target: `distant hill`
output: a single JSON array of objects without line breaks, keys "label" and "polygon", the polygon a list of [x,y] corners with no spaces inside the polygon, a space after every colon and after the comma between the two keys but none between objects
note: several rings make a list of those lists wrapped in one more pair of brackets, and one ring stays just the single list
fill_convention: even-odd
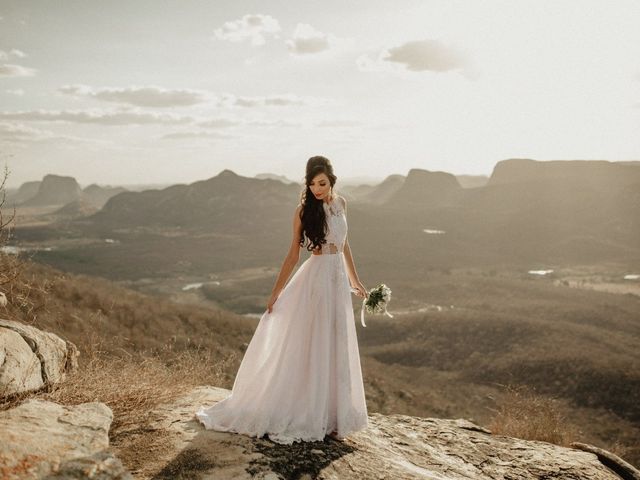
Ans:
[{"label": "distant hill", "polygon": [[124,187],[114,187],[108,186],[102,187],[96,184],[92,184],[83,189],[83,196],[85,200],[93,206],[99,209],[106,203],[108,199],[120,193],[127,191]]},{"label": "distant hill", "polygon": [[81,218],[94,214],[100,209],[85,199],[80,199],[71,202],[56,210],[46,216],[57,220]]},{"label": "distant hill", "polygon": [[619,188],[627,185],[640,184],[640,162],[616,162],[579,160],[559,161],[538,161],[527,159],[510,159],[497,162],[488,183],[489,186],[508,183],[528,182],[542,180],[557,182],[566,182],[576,185],[581,185],[588,188],[604,189]]},{"label": "distant hill", "polygon": [[37,194],[41,183],[40,181],[30,181],[22,184],[16,191],[11,193],[8,197],[8,202],[11,203],[20,204],[33,197]]},{"label": "distant hill", "polygon": [[402,175],[396,174],[392,174],[385,178],[382,182],[373,185],[364,183],[357,185],[340,185],[337,189],[339,193],[343,194],[347,199],[374,204],[380,204],[385,203],[403,184],[406,178]]},{"label": "distant hill", "polygon": [[447,172],[435,171],[430,171],[422,169],[411,169],[403,183],[390,197],[386,204],[397,207],[401,207],[411,205],[418,205],[431,208],[435,207],[448,205],[457,201],[460,197],[462,188],[455,176]]},{"label": "distant hill", "polygon": [[[375,186],[349,197],[349,237],[363,263],[377,269],[449,268],[466,265],[584,263],[615,261],[635,264],[640,257],[640,184],[637,180],[640,166],[610,162],[555,161],[547,162],[514,159],[498,162],[486,187],[463,188],[455,175],[446,172],[411,169],[406,177],[394,174]],[[113,255],[147,261],[154,271],[170,274],[190,256],[190,268],[204,265],[202,258],[205,252],[211,268],[265,265],[283,255],[290,241],[292,212],[300,196],[301,186],[272,179],[260,179],[240,176],[230,170],[225,170],[217,176],[187,185],[175,185],[164,189],[121,193],[109,199],[99,212],[64,226],[81,230],[76,235],[90,237],[101,235],[111,238],[115,230],[136,239],[106,251],[102,245],[83,250],[77,255],[87,255],[86,263],[98,266],[97,257]],[[23,238],[40,238],[47,233],[22,230]],[[126,275],[136,275],[135,269],[128,269]]]},{"label": "distant hill", "polygon": [[[449,266],[461,264],[475,265],[497,263],[537,263],[541,264],[610,261],[631,261],[640,258],[640,166],[610,162],[561,161],[544,162],[517,159],[498,162],[487,186],[463,189],[453,174],[412,169],[401,187],[391,198],[374,211],[367,207],[373,202],[359,202],[358,218],[354,218],[355,207],[351,206],[351,225],[357,225],[359,230],[350,234],[365,245],[366,255],[376,259],[384,251],[387,263],[401,269],[418,264]],[[368,238],[376,238],[376,246],[367,244]]]},{"label": "distant hill", "polygon": [[278,180],[253,178],[240,176],[230,170],[226,169],[214,177],[187,185],[176,185],[160,190],[148,190],[140,192],[125,192],[109,199],[102,209],[86,220],[102,225],[178,227],[189,229],[210,231],[214,229],[232,232],[268,232],[276,228],[288,228],[300,193],[300,187],[295,184],[288,185]]},{"label": "distant hill", "polygon": [[366,194],[361,197],[362,200],[375,204],[380,204],[385,203],[397,193],[399,189],[401,189],[405,183],[407,177],[397,174],[392,174],[387,177],[379,184],[372,187]]},{"label": "distant hill", "polygon": [[269,179],[278,180],[284,183],[288,184],[293,183],[297,183],[283,175],[279,175],[268,173],[262,173],[260,174],[255,175],[255,178],[262,179]]},{"label": "distant hill", "polygon": [[21,206],[63,205],[79,199],[82,193],[82,189],[74,177],[47,174],[40,183],[36,195],[23,202]]},{"label": "distant hill", "polygon": [[489,177],[485,175],[471,175],[461,174],[456,176],[458,181],[463,188],[474,188],[481,187],[486,185],[489,179]]},{"label": "distant hill", "polygon": [[101,186],[94,184],[82,189],[74,177],[49,174],[44,177],[42,181],[24,182],[19,189],[10,196],[9,201],[24,207],[33,207],[57,205],[70,205],[67,209],[58,211],[63,216],[77,216],[81,213],[95,212],[103,206],[109,198],[127,190],[121,187]]}]

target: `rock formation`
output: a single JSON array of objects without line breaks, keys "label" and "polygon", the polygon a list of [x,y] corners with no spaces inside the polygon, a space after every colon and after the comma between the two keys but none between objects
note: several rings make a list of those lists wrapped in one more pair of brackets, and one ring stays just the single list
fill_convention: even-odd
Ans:
[{"label": "rock formation", "polygon": [[119,228],[128,226],[143,227],[153,226],[163,228],[177,227],[198,230],[223,230],[230,233],[241,233],[246,234],[253,231],[275,230],[289,228],[290,219],[298,198],[299,186],[292,184],[285,184],[279,180],[251,178],[238,175],[226,168],[216,176],[206,180],[192,183],[188,185],[176,185],[160,190],[147,190],[140,192],[125,192],[110,198],[101,210],[86,220],[93,222],[97,225],[110,228],[115,224]]},{"label": "rock formation", "polygon": [[28,200],[36,195],[40,186],[41,181],[30,181],[22,184],[16,191],[11,193],[8,197],[8,203],[13,204],[19,204]]},{"label": "rock formation", "polygon": [[82,191],[75,178],[67,176],[62,176],[49,174],[45,176],[39,186],[37,194],[20,205],[25,206],[62,205],[76,200],[81,197]]},{"label": "rock formation", "polygon": [[63,381],[66,374],[74,370],[77,366],[78,349],[72,342],[66,341],[54,334],[15,321],[0,319],[0,398],[13,394],[38,390],[47,385]]},{"label": "rock formation", "polygon": [[[540,441],[532,441],[497,435],[465,419],[423,418],[397,414],[393,415],[369,414],[370,424],[367,429],[349,435],[341,442],[327,437],[324,441],[295,443],[290,446],[273,443],[266,437],[258,439],[239,434],[205,430],[193,415],[197,407],[217,402],[229,394],[228,390],[212,387],[198,387],[172,402],[151,412],[152,424],[147,425],[170,451],[141,458],[136,470],[140,478],[167,479],[171,478],[262,479],[466,479],[570,479],[617,480],[621,478],[594,453]],[[628,475],[636,475],[638,471],[629,466]]]},{"label": "rock formation", "polygon": [[627,185],[638,184],[640,180],[640,162],[619,162],[584,160],[562,160],[540,161],[529,159],[508,159],[497,162],[487,184],[492,185],[537,181],[544,181],[565,182],[587,186],[594,189],[617,190]]},{"label": "rock formation", "polygon": [[[540,441],[525,440],[493,434],[488,430],[465,419],[421,418],[398,414],[386,415],[370,413],[368,428],[351,434],[341,441],[327,437],[322,441],[280,445],[269,440],[267,436],[256,438],[241,434],[205,430],[193,415],[199,406],[212,404],[226,397],[230,390],[204,386],[195,388],[171,402],[155,408],[132,431],[132,442],[145,445],[144,450],[130,456],[129,472],[109,448],[109,428],[113,418],[111,410],[99,401],[72,406],[64,406],[43,400],[31,399],[14,408],[0,413],[0,475],[8,480],[29,478],[64,479],[78,478],[113,479],[132,479],[131,471],[139,479],[207,478],[224,479],[425,479],[539,479],[639,480],[640,472],[617,456],[594,446],[576,443],[574,449]],[[142,431],[148,438],[142,442],[139,436]]]},{"label": "rock formation", "polygon": [[410,170],[403,184],[389,199],[388,204],[396,206],[405,207],[410,205],[415,206],[417,205],[429,208],[445,206],[456,202],[460,197],[462,188],[454,175],[446,172],[436,171],[431,171],[415,168]]},{"label": "rock formation", "polygon": [[124,480],[133,478],[124,468],[119,460],[107,451],[109,444],[108,432],[113,418],[112,410],[101,402],[93,402],[72,406],[64,406],[44,400],[29,399],[15,408],[0,412],[0,478],[9,480],[18,479],[69,479],[73,478],[116,479]]}]

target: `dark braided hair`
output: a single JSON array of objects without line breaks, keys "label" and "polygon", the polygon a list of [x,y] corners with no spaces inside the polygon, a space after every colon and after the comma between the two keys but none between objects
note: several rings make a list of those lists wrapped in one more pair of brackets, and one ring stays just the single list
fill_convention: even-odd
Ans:
[{"label": "dark braided hair", "polygon": [[326,239],[327,223],[325,211],[323,207],[323,200],[318,200],[310,189],[310,184],[317,175],[323,173],[328,177],[331,186],[333,189],[337,179],[333,172],[333,167],[329,159],[323,156],[313,156],[307,161],[305,179],[305,187],[301,194],[300,203],[302,206],[300,216],[302,224],[302,230],[299,242],[300,246],[305,246],[305,236],[308,242],[305,248],[310,251],[326,243]]}]

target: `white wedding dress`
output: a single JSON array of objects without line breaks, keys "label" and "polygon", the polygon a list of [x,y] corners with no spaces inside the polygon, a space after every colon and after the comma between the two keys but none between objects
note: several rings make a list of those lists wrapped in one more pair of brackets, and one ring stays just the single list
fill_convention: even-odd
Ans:
[{"label": "white wedding dress", "polygon": [[322,255],[312,255],[304,261],[282,290],[270,314],[266,309],[261,317],[237,372],[231,394],[224,399],[210,406],[201,406],[195,415],[206,429],[239,433],[259,438],[266,434],[274,442],[285,444],[301,441],[319,441],[334,430],[340,438],[369,426],[350,288],[343,249],[347,233],[347,223],[343,205],[337,197],[329,204],[323,201],[328,225],[327,243],[322,246]]}]

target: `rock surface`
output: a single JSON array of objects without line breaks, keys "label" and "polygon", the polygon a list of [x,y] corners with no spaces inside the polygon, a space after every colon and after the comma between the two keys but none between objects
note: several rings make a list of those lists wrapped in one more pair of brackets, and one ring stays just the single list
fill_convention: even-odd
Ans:
[{"label": "rock surface", "polygon": [[[0,412],[0,479],[69,478],[131,478],[124,470],[119,460],[106,451],[109,445],[108,433],[113,417],[111,409],[103,403],[93,402],[72,406],[64,406],[44,400],[30,399],[14,408]],[[94,472],[94,476],[88,477],[88,472]],[[81,476],[72,476],[79,472]]]},{"label": "rock surface", "polygon": [[211,387],[198,387],[175,401],[151,412],[151,423],[146,427],[154,430],[152,435],[160,439],[164,449],[140,459],[133,472],[137,478],[167,479],[171,478],[262,479],[316,478],[327,479],[568,479],[619,480],[618,476],[601,462],[595,454],[540,441],[530,441],[492,434],[487,430],[464,419],[421,418],[402,415],[370,414],[370,428],[349,435],[342,442],[327,438],[318,442],[295,443],[291,446],[279,445],[265,438],[258,439],[239,434],[205,430],[193,415],[199,406],[215,403],[230,394],[228,390]]},{"label": "rock surface", "polygon": [[42,331],[34,327],[10,320],[0,319],[0,397],[6,396],[18,393],[37,390],[47,385],[63,381],[66,375],[77,368],[77,358],[80,353],[73,343],[64,340],[52,333]]}]

